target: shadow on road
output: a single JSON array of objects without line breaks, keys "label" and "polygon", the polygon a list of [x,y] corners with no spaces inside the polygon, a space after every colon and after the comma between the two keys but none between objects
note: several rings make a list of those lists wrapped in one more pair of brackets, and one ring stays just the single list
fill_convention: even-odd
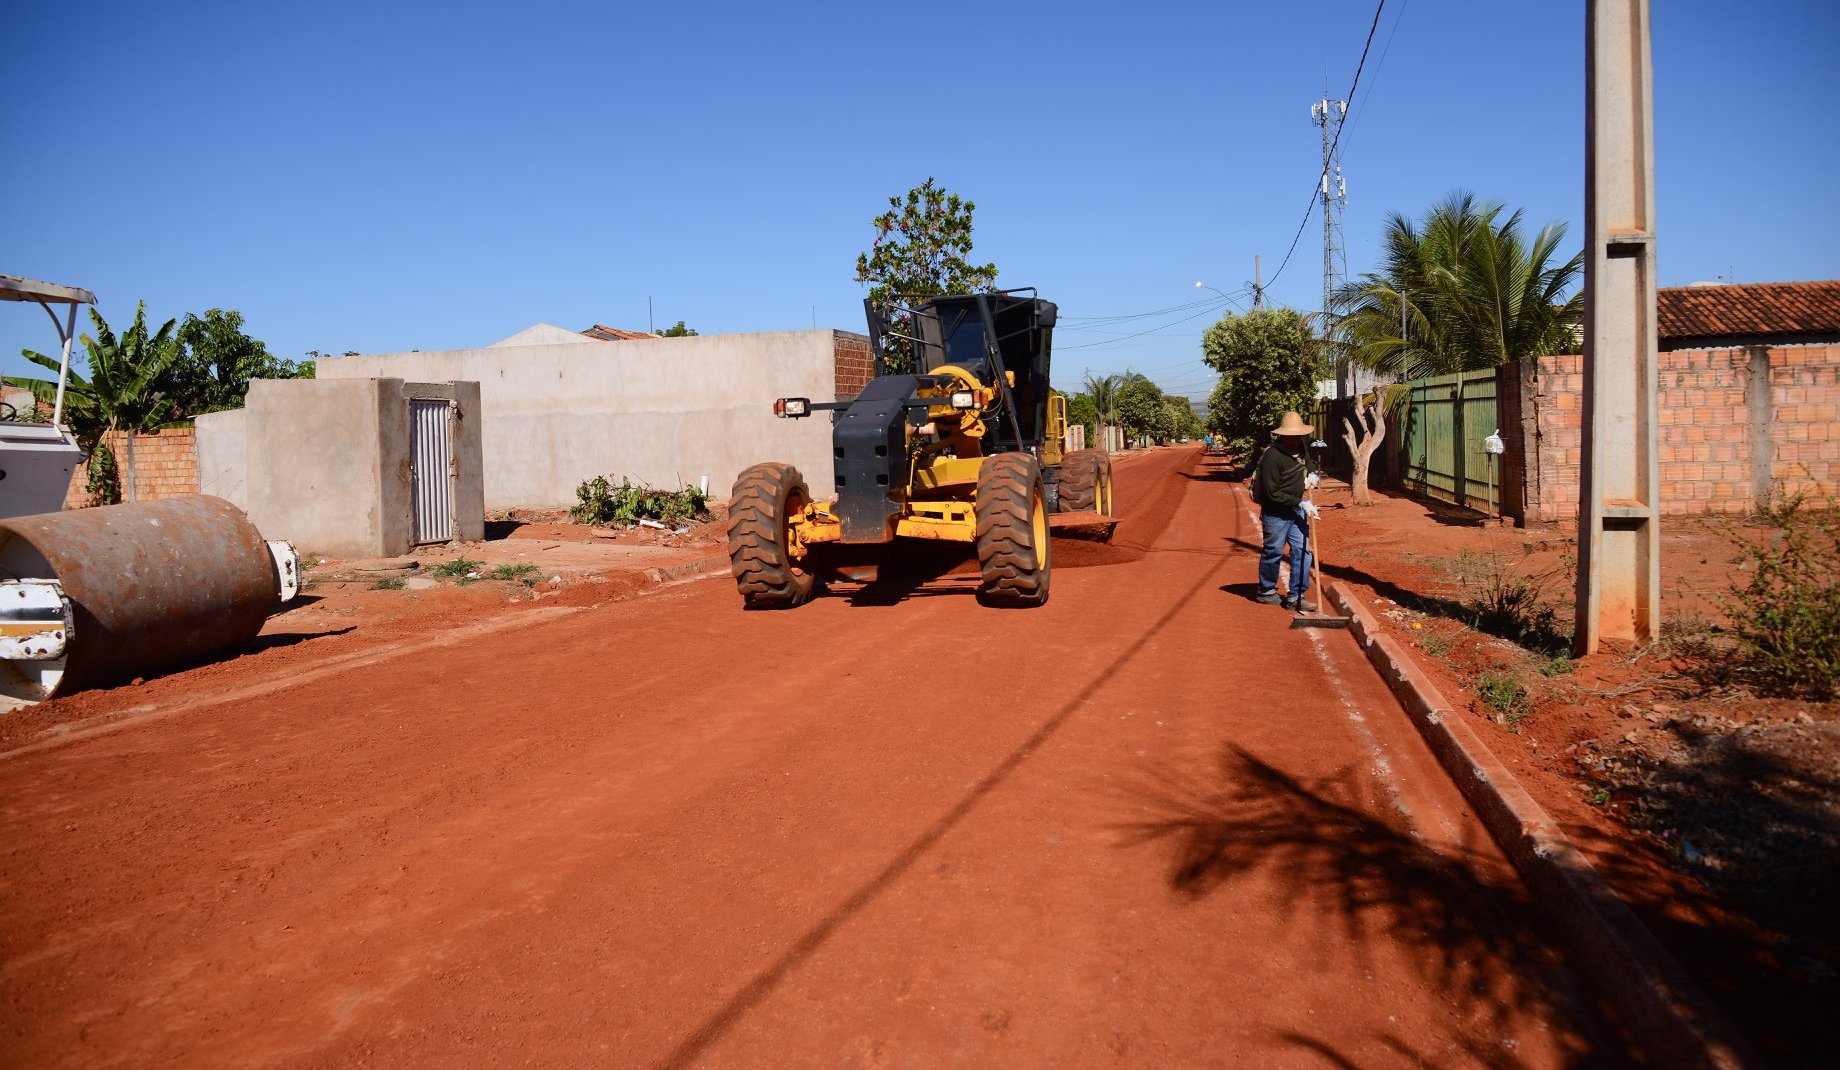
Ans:
[{"label": "shadow on road", "polygon": [[[1617,842],[1588,829],[1569,828],[1644,923],[1680,956],[1768,1057],[1784,1065],[1832,1065],[1833,1040],[1825,1024],[1840,999],[1840,849],[1840,786],[1833,759],[1840,751],[1840,724],[1790,722],[1720,732],[1689,722],[1670,724],[1664,745],[1616,747],[1582,761],[1591,780],[1627,811],[1630,826],[1649,835],[1633,844]],[[1657,879],[1657,871],[1671,865],[1692,876],[1688,881]]]},{"label": "shadow on road", "polygon": [[[292,633],[279,633],[259,636],[238,648],[237,652],[246,654],[259,652],[264,650],[289,647],[311,640],[331,636],[343,635],[356,630],[355,624],[343,627],[314,632]],[[205,664],[219,659],[220,655],[215,655],[198,663]]]},{"label": "shadow on road", "polygon": [[800,936],[773,963],[755,975],[656,1064],[662,1069],[691,1066],[744,1016],[770,994],[792,970],[822,947],[841,926],[865,909],[1006,780],[1085,706],[1089,697],[1142,652],[1216,577],[1218,563],[1169,604],[1164,613],[1107,663],[1094,671],[1087,683],[962,796],[960,800],[869,879]]},{"label": "shadow on road", "polygon": [[[1334,920],[1358,949],[1383,941],[1402,948],[1425,982],[1455,1000],[1467,1025],[1458,1039],[1470,1058],[1486,1066],[1522,1066],[1511,1034],[1531,1017],[1554,1022],[1571,1065],[1628,1065],[1615,1054],[1627,1047],[1598,1015],[1591,998],[1551,949],[1556,940],[1534,924],[1535,904],[1504,861],[1461,848],[1438,850],[1364,811],[1355,774],[1349,768],[1319,779],[1300,779],[1235,746],[1222,750],[1215,776],[1204,783],[1186,783],[1153,774],[1128,792],[1134,814],[1147,804],[1150,816],[1117,825],[1120,848],[1160,843],[1168,852],[1170,892],[1183,899],[1201,901],[1253,876],[1278,884],[1286,918],[1303,915]],[[1358,1065],[1360,1060],[1337,1051],[1349,1038],[1282,1035],[1338,1065]],[[1412,1058],[1403,1064],[1433,1065],[1450,1062],[1448,1053],[1415,1053],[1399,1036],[1372,1038]]]}]

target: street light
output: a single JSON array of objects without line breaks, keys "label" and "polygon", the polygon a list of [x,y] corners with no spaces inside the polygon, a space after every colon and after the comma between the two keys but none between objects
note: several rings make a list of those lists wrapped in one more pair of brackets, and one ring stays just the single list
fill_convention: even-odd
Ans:
[{"label": "street light", "polygon": [[1231,296],[1199,280],[1194,283],[1194,287],[1210,290],[1237,307],[1239,307]]}]

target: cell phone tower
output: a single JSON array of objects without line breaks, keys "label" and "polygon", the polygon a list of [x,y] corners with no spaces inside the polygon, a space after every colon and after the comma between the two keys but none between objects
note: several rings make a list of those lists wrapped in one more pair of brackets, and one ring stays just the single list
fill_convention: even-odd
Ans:
[{"label": "cell phone tower", "polygon": [[[1323,274],[1322,337],[1327,338],[1333,325],[1331,309],[1333,294],[1339,279],[1338,265],[1342,239],[1342,217],[1346,188],[1339,164],[1339,134],[1347,113],[1347,102],[1325,97],[1312,105],[1312,117],[1322,130],[1323,160],[1319,189],[1322,205],[1323,233]],[[1336,363],[1336,398],[1341,399],[1350,396],[1349,370],[1346,361],[1338,359]]]}]

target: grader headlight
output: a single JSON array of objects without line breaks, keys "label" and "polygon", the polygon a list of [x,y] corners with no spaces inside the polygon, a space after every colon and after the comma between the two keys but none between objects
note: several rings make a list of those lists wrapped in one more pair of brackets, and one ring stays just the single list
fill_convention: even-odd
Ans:
[{"label": "grader headlight", "polygon": [[979,407],[975,391],[964,390],[953,392],[950,399],[951,406],[954,410],[965,411],[973,410]]},{"label": "grader headlight", "polygon": [[810,411],[810,401],[806,398],[778,398],[774,404],[774,412],[777,417],[786,418],[802,418],[808,416]]}]

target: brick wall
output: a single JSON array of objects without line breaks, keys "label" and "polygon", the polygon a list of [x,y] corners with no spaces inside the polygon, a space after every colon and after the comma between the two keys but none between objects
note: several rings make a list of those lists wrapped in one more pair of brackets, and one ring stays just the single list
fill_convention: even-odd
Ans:
[{"label": "brick wall", "polygon": [[[1662,515],[1747,513],[1777,488],[1816,495],[1835,492],[1840,475],[1840,345],[1668,350],[1658,354],[1659,496]],[[1576,518],[1579,506],[1579,469],[1582,458],[1582,356],[1564,355],[1538,358],[1538,375],[1518,388],[1535,412],[1524,447],[1529,458],[1525,519],[1550,521]]]},{"label": "brick wall", "polygon": [[[199,484],[195,428],[182,427],[134,435],[133,447],[139,500],[153,500],[199,493]],[[78,465],[66,501],[65,508],[83,508],[97,503],[85,489],[88,478],[87,465]],[[118,432],[107,435],[107,442],[114,453],[124,498],[127,493],[128,444],[126,435]]]},{"label": "brick wall", "polygon": [[873,377],[873,359],[869,339],[865,336],[836,330],[834,334],[834,372],[836,400],[853,399]]},{"label": "brick wall", "polygon": [[1770,440],[1773,450],[1771,477],[1790,491],[1816,495],[1835,493],[1840,479],[1840,346],[1803,346],[1769,350],[1772,417]]}]

